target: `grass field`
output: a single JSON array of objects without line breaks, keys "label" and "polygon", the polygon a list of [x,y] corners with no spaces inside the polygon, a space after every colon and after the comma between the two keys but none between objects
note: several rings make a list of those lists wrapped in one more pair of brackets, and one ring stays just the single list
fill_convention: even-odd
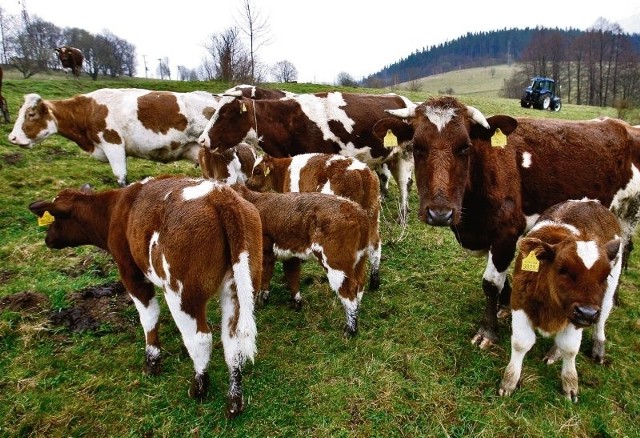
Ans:
[{"label": "grass field", "polygon": [[[144,337],[135,308],[120,295],[88,297],[86,291],[97,286],[111,287],[119,278],[109,255],[92,247],[51,251],[43,244],[44,233],[26,206],[36,199],[51,199],[60,189],[90,182],[99,190],[115,187],[109,165],[89,159],[76,145],[56,135],[31,150],[21,150],[6,141],[11,125],[0,125],[0,405],[0,436],[69,437],[87,436],[248,437],[311,436],[315,437],[424,436],[461,437],[640,437],[640,275],[640,252],[635,251],[621,280],[619,305],[614,308],[607,326],[607,356],[604,366],[595,365],[589,358],[591,330],[587,329],[577,363],[581,392],[578,404],[569,403],[561,394],[560,365],[545,366],[540,359],[552,343],[541,337],[525,359],[522,386],[511,398],[497,397],[498,384],[510,355],[508,320],[501,323],[499,344],[485,352],[469,345],[485,303],[480,283],[485,261],[461,250],[449,229],[431,228],[417,221],[415,187],[411,199],[412,214],[406,230],[394,223],[398,201],[393,197],[384,204],[382,226],[384,246],[380,290],[363,295],[358,336],[349,340],[342,338],[343,311],[316,263],[304,265],[303,308],[299,313],[288,308],[288,294],[277,271],[269,304],[257,312],[258,352],[255,363],[247,366],[244,375],[246,412],[234,421],[225,420],[223,409],[228,376],[219,339],[219,310],[215,299],[208,309],[214,329],[214,349],[209,369],[212,384],[207,400],[199,404],[186,396],[193,367],[162,298],[163,373],[158,376],[143,375]],[[202,89],[219,92],[230,84],[134,80],[105,81],[75,80],[60,77],[5,80],[4,89],[14,120],[24,93],[37,92],[46,98],[60,98],[102,87],[134,87],[183,91]],[[615,116],[615,110],[565,105],[560,113],[523,110],[518,101],[470,95],[460,99],[489,115],[500,113],[541,117],[586,119],[604,115]],[[199,176],[198,170],[186,162],[163,164],[129,158],[129,180],[165,173]],[[90,330],[72,332],[55,317],[91,302],[99,318]],[[325,91],[329,87],[289,83],[286,88],[295,92]],[[7,309],[11,297],[37,297],[38,301]],[[419,102],[430,93],[403,93]]]}]

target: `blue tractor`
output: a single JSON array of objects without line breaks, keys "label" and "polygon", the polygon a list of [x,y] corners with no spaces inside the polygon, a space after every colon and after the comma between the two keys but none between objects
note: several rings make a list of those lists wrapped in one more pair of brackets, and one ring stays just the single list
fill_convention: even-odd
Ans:
[{"label": "blue tractor", "polygon": [[553,79],[546,77],[534,77],[530,85],[525,90],[524,94],[521,98],[520,103],[523,108],[529,108],[533,106],[534,108],[544,110],[560,111],[562,105],[560,97],[556,94],[556,84]]}]

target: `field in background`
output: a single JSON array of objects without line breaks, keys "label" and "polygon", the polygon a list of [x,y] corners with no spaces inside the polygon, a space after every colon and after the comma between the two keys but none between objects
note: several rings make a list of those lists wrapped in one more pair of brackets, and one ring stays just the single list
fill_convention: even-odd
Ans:
[{"label": "field in background", "polygon": [[[222,356],[217,299],[210,302],[209,313],[214,329],[214,348],[210,365],[211,387],[207,401],[198,404],[186,396],[193,367],[162,298],[161,335],[164,371],[158,376],[143,376],[144,336],[134,307],[117,296],[85,297],[87,288],[112,287],[119,277],[109,255],[92,247],[51,251],[43,243],[44,234],[26,207],[32,200],[52,198],[61,189],[89,182],[99,190],[116,187],[109,165],[88,158],[78,146],[56,135],[29,151],[7,143],[11,125],[0,125],[0,395],[0,436],[223,436],[227,437],[266,436],[346,436],[627,437],[639,436],[640,400],[640,255],[636,249],[621,280],[619,305],[613,310],[607,326],[607,356],[604,366],[594,365],[588,357],[591,330],[587,329],[577,363],[581,391],[579,404],[570,403],[561,395],[560,365],[545,366],[540,360],[551,344],[541,337],[525,360],[522,386],[510,399],[497,397],[497,387],[510,355],[508,320],[500,324],[500,342],[489,351],[481,351],[469,345],[485,303],[480,283],[485,261],[462,250],[448,229],[428,227],[416,220],[417,200],[414,186],[411,197],[412,214],[406,230],[395,224],[397,188],[382,209],[383,256],[380,291],[364,293],[358,337],[347,341],[342,337],[343,311],[317,264],[308,261],[303,268],[305,305],[300,313],[291,310],[279,271],[274,278],[270,303],[256,313],[259,330],[256,363],[247,366],[244,376],[246,413],[230,422],[222,415],[228,374]],[[222,83],[195,83],[138,79],[94,82],[83,77],[80,81],[59,77],[5,80],[3,90],[14,119],[24,93],[37,92],[46,98],[60,98],[102,87],[134,87],[183,91],[202,89],[220,93],[231,85]],[[500,113],[538,117],[585,119],[615,114],[615,110],[567,105],[558,113],[522,109],[517,101],[469,94],[460,98],[489,115]],[[94,299],[102,318],[92,329],[74,333],[54,317]],[[129,180],[165,173],[199,176],[198,169],[185,162],[163,164],[129,158]],[[37,305],[11,309],[1,306],[18,294],[47,298]],[[281,87],[296,92],[326,91],[337,87],[287,83]],[[401,92],[417,102],[426,99],[430,93],[393,90],[346,90],[362,92]]]}]

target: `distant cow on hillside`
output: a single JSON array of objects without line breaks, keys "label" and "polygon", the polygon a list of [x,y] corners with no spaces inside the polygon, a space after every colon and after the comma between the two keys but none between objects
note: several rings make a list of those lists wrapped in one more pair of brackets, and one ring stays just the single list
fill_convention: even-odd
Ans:
[{"label": "distant cow on hillside", "polygon": [[66,69],[70,69],[74,76],[79,77],[83,66],[84,56],[82,52],[78,49],[73,47],[67,46],[62,46],[53,50],[57,53],[62,65]]}]

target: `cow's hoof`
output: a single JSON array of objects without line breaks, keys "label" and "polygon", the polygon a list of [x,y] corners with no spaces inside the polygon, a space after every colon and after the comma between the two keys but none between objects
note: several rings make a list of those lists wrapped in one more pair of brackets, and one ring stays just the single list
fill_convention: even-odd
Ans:
[{"label": "cow's hoof", "polygon": [[501,306],[498,311],[497,314],[497,318],[500,319],[506,319],[511,316],[511,311],[510,307],[503,307]]},{"label": "cow's hoof", "polygon": [[487,349],[491,347],[497,340],[497,335],[493,332],[484,328],[480,328],[475,336],[471,340],[472,345],[478,346],[481,349]]},{"label": "cow's hoof", "polygon": [[369,283],[369,290],[372,291],[378,290],[380,285],[380,280],[379,271],[375,271],[370,274]]},{"label": "cow's hoof", "polygon": [[355,337],[357,334],[357,327],[353,327],[346,325],[345,325],[343,333],[343,336],[348,339]]},{"label": "cow's hoof", "polygon": [[591,357],[594,362],[598,364],[604,364],[605,350],[604,342],[594,340],[593,343]]},{"label": "cow's hoof", "polygon": [[543,358],[543,362],[548,365],[550,365],[557,361],[557,360],[561,358],[561,354],[560,351],[556,345],[553,345],[545,355]]},{"label": "cow's hoof", "polygon": [[227,400],[226,412],[225,413],[226,417],[230,419],[236,418],[239,415],[244,411],[244,404],[242,394],[239,395],[229,396]]},{"label": "cow's hoof", "polygon": [[291,300],[290,305],[292,309],[296,311],[300,311],[302,309],[303,305],[302,301],[303,300],[294,298],[294,299]]},{"label": "cow's hoof", "polygon": [[193,398],[200,401],[204,400],[206,396],[210,382],[208,372],[201,374],[196,374],[193,379],[190,387],[188,393],[189,397]]}]

